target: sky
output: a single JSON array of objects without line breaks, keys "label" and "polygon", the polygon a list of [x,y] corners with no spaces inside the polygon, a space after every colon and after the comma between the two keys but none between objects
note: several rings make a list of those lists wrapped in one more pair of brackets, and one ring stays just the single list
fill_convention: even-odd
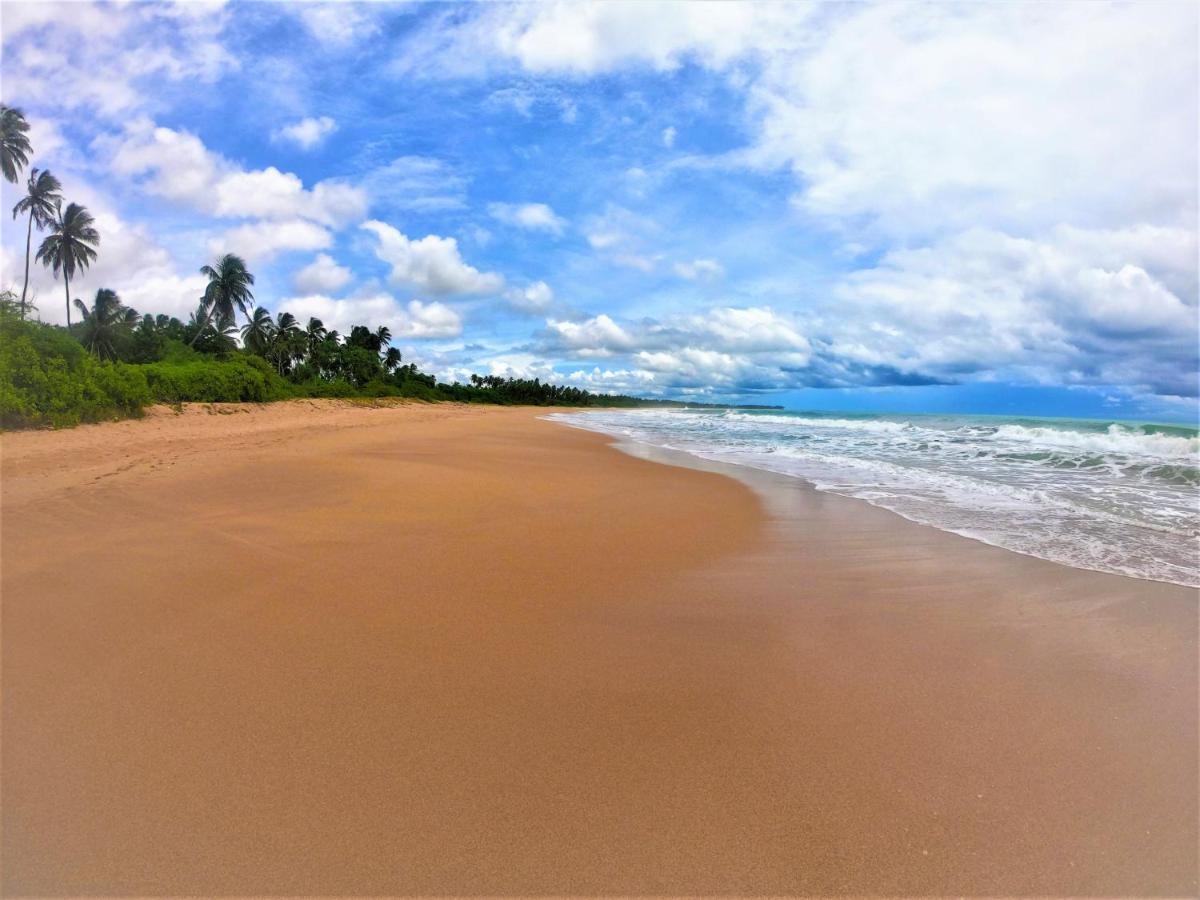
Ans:
[{"label": "sky", "polygon": [[[35,164],[61,178],[66,200],[88,206],[101,232],[100,258],[71,291],[86,300],[100,287],[114,288],[129,307],[187,318],[204,289],[199,267],[228,251],[247,258],[259,304],[347,332],[353,324],[388,324],[405,358],[449,381],[476,373],[539,378],[600,391],[823,409],[1007,412],[1191,421],[1197,420],[1198,8],[1197,3],[613,3],[2,4],[0,98],[29,117]],[[21,289],[26,223],[3,216],[0,286]],[[65,322],[63,285],[38,266],[30,276],[42,320]],[[5,211],[20,196],[5,182]]]}]

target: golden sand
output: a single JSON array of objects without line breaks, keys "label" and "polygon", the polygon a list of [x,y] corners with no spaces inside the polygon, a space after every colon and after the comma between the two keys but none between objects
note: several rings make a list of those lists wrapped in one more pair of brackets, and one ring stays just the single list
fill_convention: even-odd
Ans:
[{"label": "golden sand", "polygon": [[2,437],[2,892],[6,895],[796,894],[1195,894],[1197,887],[1197,597],[1182,588],[1068,569],[911,524],[887,512],[764,474],[703,472],[630,457],[597,436],[544,421],[539,410],[302,401],[265,407],[192,407],[139,421]]}]

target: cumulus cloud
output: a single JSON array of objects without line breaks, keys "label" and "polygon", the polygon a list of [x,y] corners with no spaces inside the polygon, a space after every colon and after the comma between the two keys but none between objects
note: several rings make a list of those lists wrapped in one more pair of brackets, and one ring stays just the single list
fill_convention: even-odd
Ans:
[{"label": "cumulus cloud", "polygon": [[209,149],[192,133],[156,126],[146,118],[131,123],[119,138],[99,140],[96,145],[110,151],[110,166],[116,174],[136,179],[146,192],[189,205],[201,212],[218,217],[282,219],[304,218],[330,227],[341,227],[365,215],[368,201],[363,190],[336,179],[323,180],[307,190],[299,177],[271,166],[257,170],[243,170]]},{"label": "cumulus cloud", "polygon": [[338,291],[351,281],[353,275],[348,268],[341,266],[328,254],[320,253],[312,262],[295,272],[292,281],[294,289],[302,294],[325,294]]},{"label": "cumulus cloud", "polygon": [[1086,230],[1061,226],[1039,241],[1016,237],[995,230],[973,229],[927,247],[889,252],[876,267],[851,274],[836,288],[838,305],[826,313],[821,328],[829,340],[826,352],[836,358],[948,379],[997,372],[1016,379],[1055,383],[1144,385],[1159,393],[1194,394],[1197,361],[1196,236],[1191,230],[1143,227],[1126,230]]},{"label": "cumulus cloud", "polygon": [[[716,67],[725,66],[750,49],[782,39],[777,28],[796,18],[796,12],[775,4],[684,4],[627,0],[612,0],[606,3],[588,4],[563,3],[526,5],[509,11],[501,21],[490,22],[498,51],[517,60],[529,71],[543,73],[597,74],[627,65],[643,65],[659,70],[673,70],[689,59]],[[808,7],[798,10],[808,15]]]},{"label": "cumulus cloud", "polygon": [[450,338],[459,336],[463,329],[463,319],[457,311],[437,301],[427,303],[414,299],[408,303],[397,324],[395,333],[400,336],[415,338]]},{"label": "cumulus cloud", "polygon": [[[101,252],[94,264],[71,280],[71,296],[89,301],[97,289],[104,287],[116,290],[125,304],[142,312],[163,313],[185,319],[197,307],[207,280],[194,272],[181,274],[168,251],[157,242],[148,228],[122,219],[104,198],[79,184],[66,180],[64,184],[93,214],[102,237]],[[59,324],[66,323],[64,283],[44,267],[35,264],[30,267],[30,295],[37,308],[37,315],[43,321]],[[24,244],[6,243],[0,251],[0,285],[20,291],[24,276]]]},{"label": "cumulus cloud", "polygon": [[[800,314],[813,340],[807,383],[1013,378],[1057,383],[1146,385],[1163,394],[1196,393],[1197,70],[1195,6],[1104,4],[856,5],[827,12],[797,5],[723,5],[718,15],[701,22],[679,7],[549,4],[493,13],[494,49],[530,72],[586,76],[641,67],[668,71],[688,61],[729,74],[744,92],[753,135],[743,149],[679,164],[794,171],[794,205],[806,226],[824,227],[861,253],[881,254],[878,264],[834,279],[834,301]],[[629,354],[648,370],[714,374],[725,379],[738,360],[718,343],[656,347],[654,334],[608,321],[546,331],[552,345],[593,355]],[[589,243],[619,263],[651,271],[661,259],[626,211],[613,210],[584,224]],[[717,273],[695,261],[674,263],[675,274],[688,279]],[[582,337],[616,329],[630,340],[590,341]]]},{"label": "cumulus cloud", "polygon": [[661,137],[663,145],[668,148],[673,148],[677,135],[677,129],[673,126],[668,126],[661,132]]},{"label": "cumulus cloud", "polygon": [[427,303],[414,299],[403,305],[391,295],[383,291],[338,299],[319,293],[291,297],[281,301],[280,308],[288,311],[304,322],[313,317],[320,319],[326,327],[346,334],[356,325],[368,324],[372,327],[385,324],[395,337],[418,340],[454,338],[461,334],[464,321],[459,313],[446,305],[435,301]]},{"label": "cumulus cloud", "polygon": [[336,121],[327,115],[318,117],[306,117],[296,122],[280,128],[273,132],[272,136],[274,140],[292,143],[304,150],[311,149],[320,143],[337,129]]},{"label": "cumulus cloud", "polygon": [[548,320],[545,331],[546,347],[554,352],[586,358],[591,357],[605,357],[633,351],[637,345],[635,337],[606,314],[601,314],[581,322]]},{"label": "cumulus cloud", "polygon": [[500,274],[481,272],[464,261],[454,238],[431,235],[415,240],[409,238],[391,225],[372,219],[360,226],[365,230],[375,234],[378,240],[376,256],[391,266],[390,278],[393,283],[415,286],[434,295],[479,294],[496,292],[503,288],[504,280]]},{"label": "cumulus cloud", "polygon": [[[677,389],[733,390],[777,388],[796,384],[812,360],[813,349],[797,323],[769,308],[716,307],[697,314],[675,316],[661,321],[649,319],[621,324],[605,314],[579,321],[548,320],[539,345],[542,351],[572,359],[625,358],[629,365],[616,369],[626,383],[634,376],[642,387],[654,386],[656,390]],[[608,390],[624,390],[619,384],[610,384]]]},{"label": "cumulus cloud", "polygon": [[796,201],[805,212],[842,219],[865,217],[884,233],[906,236],[984,224],[1007,228],[1042,228],[1063,222],[1094,227],[1145,221],[1177,224],[1195,218],[1197,81],[1195,75],[1196,8],[1168,5],[985,4],[919,7],[886,4],[856,7],[854,14],[836,19],[809,53],[773,53],[751,92],[751,105],[763,125],[747,162],[791,166],[803,180]]},{"label": "cumulus cloud", "polygon": [[561,235],[566,226],[566,221],[557,215],[549,205],[542,203],[511,204],[507,203],[492,203],[488,205],[488,213],[494,218],[506,224],[526,230],[543,231],[556,235]]},{"label": "cumulus cloud", "polygon": [[69,111],[83,110],[102,119],[121,119],[133,112],[161,105],[163,97],[175,86],[207,85],[240,67],[239,59],[223,47],[222,33],[228,16],[220,3],[187,4],[185,8],[150,3],[106,5],[66,2],[4,4],[5,101]]},{"label": "cumulus cloud", "polygon": [[550,307],[554,299],[554,293],[550,286],[544,281],[538,281],[521,288],[509,289],[505,294],[505,299],[511,307],[520,312],[532,315],[544,314]]},{"label": "cumulus cloud", "polygon": [[214,255],[233,253],[255,262],[267,262],[282,252],[323,249],[332,245],[332,236],[326,228],[311,222],[297,219],[290,221],[264,221],[237,226],[208,241],[208,251]]}]

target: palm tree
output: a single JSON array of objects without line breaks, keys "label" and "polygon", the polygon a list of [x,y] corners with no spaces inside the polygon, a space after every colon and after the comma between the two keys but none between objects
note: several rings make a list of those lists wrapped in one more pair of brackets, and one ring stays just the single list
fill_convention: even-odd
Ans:
[{"label": "palm tree", "polygon": [[94,226],[94,219],[85,207],[71,202],[49,225],[50,234],[43,240],[36,257],[43,264],[51,267],[55,277],[62,271],[66,290],[67,328],[71,328],[69,279],[79,270],[86,269],[97,256],[96,246],[100,241],[100,236]]},{"label": "palm tree", "polygon": [[194,334],[189,344],[194,347],[202,337],[203,341],[199,349],[203,352],[225,352],[236,348],[235,336],[238,331],[231,317],[221,316],[210,322],[213,317],[212,307],[201,300],[194,312],[190,314],[188,324],[181,329],[180,339],[185,339],[188,333]]},{"label": "palm tree", "polygon": [[247,325],[241,328],[243,344],[247,350],[265,356],[270,348],[275,327],[269,312],[265,308],[260,306],[254,310]]},{"label": "palm tree", "polygon": [[82,344],[99,358],[116,359],[116,344],[122,333],[130,331],[139,318],[135,309],[124,307],[115,291],[103,288],[98,290],[90,310],[82,301],[76,298],[73,302],[82,315]]},{"label": "palm tree", "polygon": [[235,306],[250,320],[249,303],[254,298],[250,286],[254,284],[254,276],[246,270],[244,259],[232,254],[224,254],[214,266],[204,265],[199,272],[210,279],[201,302],[207,309],[204,320],[192,341],[192,345],[205,329],[214,311],[218,314],[218,321],[233,322]]},{"label": "palm tree", "polygon": [[386,347],[390,342],[392,336],[389,328],[385,325],[381,325],[376,329],[375,336],[378,341],[381,348]]},{"label": "palm tree", "polygon": [[0,168],[5,179],[12,183],[16,184],[21,170],[27,163],[32,150],[27,134],[30,127],[21,110],[0,104]]},{"label": "palm tree", "polygon": [[55,218],[62,200],[60,181],[48,171],[43,171],[33,168],[30,172],[27,184],[27,193],[13,208],[14,221],[20,214],[27,213],[29,217],[27,228],[27,240],[24,283],[21,295],[21,317],[25,318],[26,306],[26,297],[28,285],[32,227],[36,223],[40,229],[47,227]]},{"label": "palm tree", "polygon": [[301,329],[292,313],[282,312],[278,314],[271,339],[270,356],[275,362],[278,371],[282,375],[292,359],[302,356],[307,342],[305,331]]},{"label": "palm tree", "polygon": [[389,347],[386,351],[383,358],[383,362],[386,372],[391,373],[398,367],[402,360],[401,352],[396,347]]},{"label": "palm tree", "polygon": [[326,337],[328,333],[322,321],[314,317],[310,317],[305,333],[306,335],[307,352],[310,357],[313,355],[317,348]]}]

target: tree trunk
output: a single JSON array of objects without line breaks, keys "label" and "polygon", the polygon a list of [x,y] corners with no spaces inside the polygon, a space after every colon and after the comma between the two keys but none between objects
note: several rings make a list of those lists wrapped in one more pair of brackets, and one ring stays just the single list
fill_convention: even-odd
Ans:
[{"label": "tree trunk", "polygon": [[23,321],[26,315],[26,298],[29,276],[29,271],[31,244],[32,216],[32,211],[29,212],[29,221],[27,229],[27,240],[24,283],[21,297],[20,308],[20,315]]},{"label": "tree trunk", "polygon": [[66,267],[64,266],[63,271],[66,296],[67,326],[69,333],[71,329],[71,316],[70,312],[71,306],[69,292],[69,276]]},{"label": "tree trunk", "polygon": [[207,327],[215,307],[215,303],[208,304],[208,310],[205,316],[204,320],[201,324],[199,329],[188,346],[194,346],[199,337]]}]

